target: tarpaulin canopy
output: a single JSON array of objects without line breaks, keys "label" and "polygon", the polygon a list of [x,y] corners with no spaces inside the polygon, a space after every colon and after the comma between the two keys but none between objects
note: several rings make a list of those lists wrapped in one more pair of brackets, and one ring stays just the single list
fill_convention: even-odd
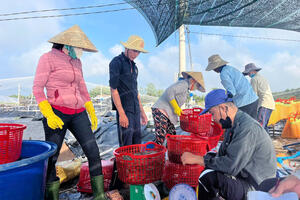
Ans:
[{"label": "tarpaulin canopy", "polygon": [[158,45],[162,42],[183,24],[196,25],[225,26],[238,27],[250,27],[273,28],[297,31],[300,31],[300,0],[124,0],[138,10],[147,20],[155,33],[157,44]]}]

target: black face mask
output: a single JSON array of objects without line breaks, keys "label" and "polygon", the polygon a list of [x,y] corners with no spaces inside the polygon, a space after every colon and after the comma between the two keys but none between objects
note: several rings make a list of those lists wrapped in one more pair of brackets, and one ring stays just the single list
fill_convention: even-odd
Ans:
[{"label": "black face mask", "polygon": [[222,126],[223,129],[228,129],[232,127],[232,123],[231,119],[227,116],[225,120],[224,119],[220,119],[219,121]]},{"label": "black face mask", "polygon": [[[227,110],[226,109],[226,114],[227,116],[225,120],[221,118],[219,121],[222,126],[223,129],[228,129],[232,127],[232,122],[230,118],[229,118],[227,114]],[[219,107],[219,112],[221,117],[222,117],[221,112]]]}]

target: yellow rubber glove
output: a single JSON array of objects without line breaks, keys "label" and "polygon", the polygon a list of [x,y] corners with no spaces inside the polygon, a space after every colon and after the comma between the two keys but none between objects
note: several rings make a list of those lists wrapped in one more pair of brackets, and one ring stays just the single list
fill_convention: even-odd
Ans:
[{"label": "yellow rubber glove", "polygon": [[173,107],[174,113],[178,115],[179,116],[181,116],[182,110],[178,105],[175,99],[172,99],[170,102],[171,106]]},{"label": "yellow rubber glove", "polygon": [[91,125],[91,127],[94,132],[97,128],[98,123],[97,116],[96,116],[94,107],[92,102],[90,101],[89,101],[85,103],[85,106],[88,113],[90,117],[92,127]]},{"label": "yellow rubber glove", "polygon": [[40,110],[43,115],[47,120],[47,122],[48,126],[52,129],[56,129],[58,128],[62,129],[62,128],[64,124],[62,120],[54,113],[51,106],[47,100],[41,101],[38,105],[40,109]]}]

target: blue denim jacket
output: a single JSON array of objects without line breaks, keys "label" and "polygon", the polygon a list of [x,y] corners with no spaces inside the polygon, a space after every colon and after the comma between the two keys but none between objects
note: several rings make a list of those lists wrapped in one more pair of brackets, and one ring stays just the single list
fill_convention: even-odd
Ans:
[{"label": "blue denim jacket", "polygon": [[[116,89],[117,89],[120,96],[120,98],[124,111],[135,113],[140,111],[139,107],[137,83],[138,69],[136,66],[135,62],[132,61],[123,54],[125,53],[122,53],[118,56],[117,56],[110,62],[109,67],[110,78],[109,83],[111,88]],[[116,111],[116,108],[113,101],[112,102],[112,109]]]},{"label": "blue denim jacket", "polygon": [[241,72],[235,68],[228,65],[225,65],[222,70],[220,74],[221,82],[225,89],[230,92],[233,96],[233,100],[235,104],[239,108],[255,102],[258,98],[249,82]]}]

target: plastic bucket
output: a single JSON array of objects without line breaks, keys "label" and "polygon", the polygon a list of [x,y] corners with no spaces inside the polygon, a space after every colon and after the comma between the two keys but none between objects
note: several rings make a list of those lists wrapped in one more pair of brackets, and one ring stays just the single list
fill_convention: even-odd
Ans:
[{"label": "plastic bucket", "polygon": [[53,155],[56,151],[57,147],[55,143],[50,142],[40,141],[23,141],[22,146],[21,156],[19,161],[14,162],[6,164],[0,165],[0,199],[11,200],[40,200],[44,199],[44,194],[46,178],[47,167],[48,163],[48,158]]}]

